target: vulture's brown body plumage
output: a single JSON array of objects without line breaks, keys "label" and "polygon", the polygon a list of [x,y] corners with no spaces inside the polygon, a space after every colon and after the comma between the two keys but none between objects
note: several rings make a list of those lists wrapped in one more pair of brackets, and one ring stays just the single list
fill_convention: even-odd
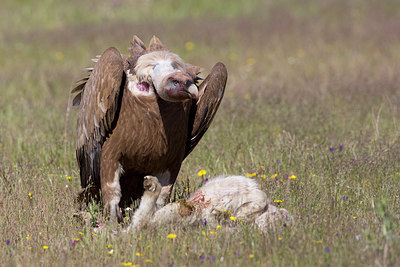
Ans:
[{"label": "vulture's brown body plumage", "polygon": [[[80,105],[76,153],[80,171],[82,191],[79,196],[82,201],[101,200],[113,218],[122,216],[119,209],[131,204],[133,200],[140,198],[143,192],[143,177],[147,175],[157,176],[163,188],[158,204],[162,204],[167,201],[183,161],[197,144],[208,128],[218,108],[223,95],[228,73],[223,63],[217,63],[203,82],[196,88],[191,84],[197,84],[199,68],[185,63],[176,55],[172,53],[154,36],[147,50],[140,39],[134,36],[129,52],[129,57],[121,55],[115,48],[108,48],[98,60],[93,69],[89,69],[89,76],[79,81],[72,92],[78,93],[73,102],[74,105]],[[168,88],[172,86],[179,96],[171,95]],[[192,99],[195,93],[197,99]]]}]

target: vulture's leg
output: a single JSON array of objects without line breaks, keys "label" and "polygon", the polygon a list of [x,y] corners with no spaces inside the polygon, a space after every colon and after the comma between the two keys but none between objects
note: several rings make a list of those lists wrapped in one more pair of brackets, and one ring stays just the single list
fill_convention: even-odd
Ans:
[{"label": "vulture's leg", "polygon": [[125,231],[128,232],[132,230],[137,231],[151,221],[156,208],[156,202],[159,196],[161,190],[161,186],[156,177],[152,176],[145,176],[143,184],[144,188],[144,192],[139,206],[132,218],[132,222]]},{"label": "vulture's leg", "polygon": [[110,215],[110,220],[113,221],[117,218],[120,221],[122,221],[122,215],[119,207],[119,203],[121,198],[121,194],[120,177],[123,171],[122,167],[117,160],[113,161],[108,158],[102,157],[101,167],[101,180],[102,198],[105,209]]}]

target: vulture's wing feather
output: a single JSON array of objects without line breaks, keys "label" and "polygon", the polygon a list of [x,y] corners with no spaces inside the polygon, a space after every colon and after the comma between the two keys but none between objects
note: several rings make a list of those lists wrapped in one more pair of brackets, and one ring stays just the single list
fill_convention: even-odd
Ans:
[{"label": "vulture's wing feather", "polygon": [[199,99],[195,105],[192,105],[191,111],[189,135],[185,152],[185,158],[188,156],[200,140],[209,127],[215,115],[223,96],[228,74],[225,65],[219,62],[220,63],[215,64],[210,73],[202,83],[199,88]]},{"label": "vulture's wing feather", "polygon": [[93,69],[89,74],[89,78],[80,80],[73,91],[80,93],[74,98],[79,98],[74,103],[81,105],[78,120],[77,150],[76,150],[78,163],[80,167],[81,177],[81,186],[84,188],[91,187],[98,191],[100,187],[100,169],[101,147],[107,137],[115,126],[118,118],[125,79],[123,60],[117,49],[111,47],[104,52]]}]

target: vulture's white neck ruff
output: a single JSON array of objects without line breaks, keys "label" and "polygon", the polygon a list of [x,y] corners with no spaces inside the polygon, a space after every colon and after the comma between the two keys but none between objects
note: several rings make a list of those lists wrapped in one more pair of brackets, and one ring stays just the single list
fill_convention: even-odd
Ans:
[{"label": "vulture's white neck ruff", "polygon": [[[185,64],[181,58],[177,55],[168,51],[155,51],[139,57],[135,69],[136,75],[132,75],[129,71],[127,74],[129,82],[128,83],[128,89],[135,95],[149,96],[154,95],[155,91],[161,90],[160,85],[164,77],[170,74],[177,72],[182,72],[186,73],[186,69]],[[147,91],[139,89],[142,82],[147,82],[149,85],[149,90]]]}]

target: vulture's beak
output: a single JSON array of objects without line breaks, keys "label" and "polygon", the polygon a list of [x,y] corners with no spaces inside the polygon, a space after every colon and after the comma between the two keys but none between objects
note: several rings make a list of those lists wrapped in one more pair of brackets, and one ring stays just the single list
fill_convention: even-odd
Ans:
[{"label": "vulture's beak", "polygon": [[198,89],[196,85],[192,83],[187,89],[187,91],[191,96],[191,97],[197,101],[198,100],[198,96],[199,94]]}]

